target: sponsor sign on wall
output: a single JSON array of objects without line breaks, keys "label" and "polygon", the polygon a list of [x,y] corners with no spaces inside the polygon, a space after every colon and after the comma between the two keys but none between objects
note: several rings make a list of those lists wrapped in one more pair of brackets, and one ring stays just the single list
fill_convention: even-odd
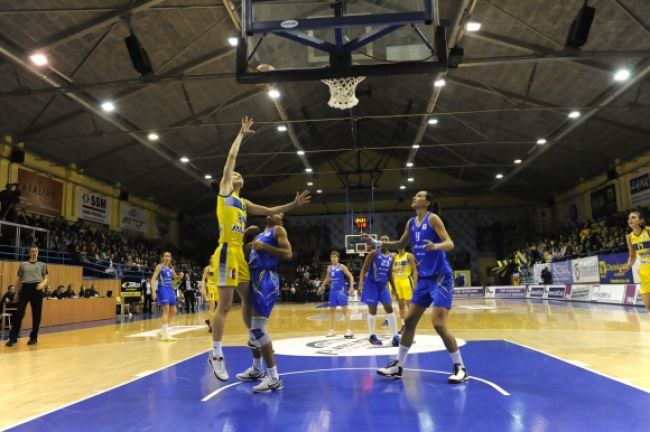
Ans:
[{"label": "sponsor sign on wall", "polygon": [[552,275],[552,282],[555,283],[565,284],[569,284],[573,283],[573,274],[570,261],[563,261],[559,262],[554,262],[550,264],[550,268]]},{"label": "sponsor sign on wall", "polygon": [[19,168],[18,171],[18,179],[20,194],[20,205],[27,210],[48,215],[57,216],[61,215],[63,195],[63,184],[48,177],[44,176]]},{"label": "sponsor sign on wall", "polygon": [[[599,264],[598,258],[596,255],[591,257],[582,258],[571,260],[572,278],[574,283],[600,283]],[[555,278],[553,281],[556,282]]]},{"label": "sponsor sign on wall", "polygon": [[596,302],[611,303],[621,304],[623,303],[626,290],[626,285],[620,284],[613,285],[611,284],[604,285],[599,285],[595,286],[592,292],[592,301]]},{"label": "sponsor sign on wall", "polygon": [[120,214],[121,226],[122,230],[138,233],[144,235],[146,232],[146,211],[141,208],[133,206],[125,202],[121,202],[120,207],[121,209]]},{"label": "sponsor sign on wall", "polygon": [[565,298],[574,301],[591,301],[591,298],[593,289],[593,285],[571,285],[569,290],[568,286],[566,295],[565,293]]},{"label": "sponsor sign on wall", "polygon": [[630,176],[629,183],[630,196],[632,207],[645,206],[650,205],[650,169],[640,174]]},{"label": "sponsor sign on wall", "polygon": [[485,296],[487,298],[524,298],[526,295],[526,286],[487,286]]},{"label": "sponsor sign on wall", "polygon": [[621,273],[621,269],[627,264],[628,257],[628,253],[616,253],[618,254],[598,255],[599,263],[600,282],[603,284],[626,284],[633,283],[633,279],[632,270],[625,273]]},{"label": "sponsor sign on wall", "polygon": [[546,298],[553,299],[562,299],[565,297],[566,291],[566,286],[564,285],[551,285],[546,287],[546,292],[545,294]]},{"label": "sponsor sign on wall", "polygon": [[468,287],[458,288],[454,287],[453,298],[484,298],[484,291],[482,287]]},{"label": "sponsor sign on wall", "polygon": [[529,285],[528,288],[527,297],[530,298],[543,298],[545,293],[545,287],[542,285]]},{"label": "sponsor sign on wall", "polygon": [[158,214],[154,214],[154,224],[152,228],[153,232],[152,234],[153,238],[169,241],[170,239],[171,224],[170,219],[167,218]]},{"label": "sponsor sign on wall", "polygon": [[90,221],[106,225],[110,225],[110,218],[112,201],[110,197],[82,188],[78,188],[77,191],[76,203],[77,215],[79,219]]},{"label": "sponsor sign on wall", "polygon": [[616,188],[614,183],[610,183],[610,184],[602,188],[591,193],[591,201],[592,217],[596,219],[605,217],[609,215],[617,212],[617,203]]}]

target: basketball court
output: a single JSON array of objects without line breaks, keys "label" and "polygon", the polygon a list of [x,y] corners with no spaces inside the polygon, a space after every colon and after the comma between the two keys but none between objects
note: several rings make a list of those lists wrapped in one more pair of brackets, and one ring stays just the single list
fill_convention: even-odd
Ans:
[{"label": "basketball court", "polygon": [[[645,336],[650,329],[647,313],[635,308],[533,300],[457,300],[450,326],[465,343],[461,347],[473,379],[461,387],[447,385],[449,357],[428,323],[422,321],[404,379],[398,381],[377,376],[375,370],[395,354],[396,348],[370,346],[363,320],[353,320],[356,339],[324,338],[328,322],[310,319],[320,313],[314,305],[278,305],[270,324],[284,388],[278,393],[254,395],[250,383],[216,381],[207,362],[208,335],[200,314],[180,317],[176,343],[161,343],[154,336],[159,324],[157,319],[113,324],[94,328],[51,333],[43,336],[48,345],[31,348],[21,344],[18,350],[2,349],[2,374],[13,379],[3,381],[3,394],[14,408],[3,415],[1,427],[13,430],[86,430],[91,423],[96,430],[139,430],[146,429],[249,430],[262,427],[271,430],[353,430],[375,424],[417,430],[574,430],[645,429],[644,407],[650,402],[649,351]],[[231,372],[243,370],[250,365],[250,350],[239,345],[248,338],[236,310],[229,316],[226,354]],[[388,339],[387,328],[378,331]]]},{"label": "basketball court", "polygon": [[[218,237],[212,182],[221,178],[229,149],[243,117],[252,116],[254,134],[241,145],[236,168],[245,179],[245,198],[270,207],[291,202],[297,191],[310,190],[312,202],[286,217],[295,262],[314,253],[324,274],[330,249],[345,251],[340,262],[359,264],[371,248],[362,235],[399,237],[412,214],[410,199],[421,190],[431,191],[441,204],[457,249],[471,256],[463,274],[469,298],[455,298],[448,325],[456,338],[471,377],[464,384],[449,385],[450,358],[427,313],[420,322],[401,380],[384,377],[375,372],[398,354],[380,311],[376,327],[383,346],[370,345],[365,304],[350,302],[354,338],[344,339],[338,314],[339,334],[328,338],[329,318],[325,302],[278,302],[268,323],[283,389],[258,395],[234,376],[251,365],[248,333],[238,304],[228,313],[223,340],[229,381],[218,381],[208,361],[212,340],[204,321],[211,318],[204,306],[196,314],[180,313],[168,332],[176,341],[160,341],[161,315],[123,314],[113,319],[43,328],[37,345],[0,346],[0,429],[15,431],[359,431],[363,430],[446,431],[650,431],[650,316],[643,307],[636,278],[617,283],[605,278],[624,263],[597,260],[595,265],[565,261],[569,281],[560,281],[563,300],[552,300],[546,287],[501,286],[486,282],[493,265],[504,271],[511,263],[501,256],[527,233],[508,234],[509,225],[525,221],[539,233],[650,204],[650,187],[634,176],[650,175],[650,85],[650,7],[645,0],[548,1],[544,0],[235,0],[45,1],[0,4],[0,135],[5,135],[0,169],[9,184],[15,164],[25,163],[33,173],[63,182],[58,212],[48,214],[74,222],[80,219],[71,197],[83,187],[95,188],[115,203],[102,226],[123,231],[129,200],[149,213],[129,219],[141,225],[163,219],[168,222],[134,232],[209,255]],[[499,225],[499,239],[477,240],[482,227]],[[522,294],[500,299],[498,290],[520,290]],[[5,286],[16,277],[7,271],[0,279]],[[139,278],[130,293],[139,299]],[[247,223],[263,226],[265,220],[250,218]],[[611,291],[621,298],[607,304]]]}]

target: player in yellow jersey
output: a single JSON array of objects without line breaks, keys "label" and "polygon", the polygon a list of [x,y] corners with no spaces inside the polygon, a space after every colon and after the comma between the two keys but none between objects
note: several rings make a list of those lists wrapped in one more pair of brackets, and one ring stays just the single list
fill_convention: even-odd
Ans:
[{"label": "player in yellow jersey", "polygon": [[[214,272],[211,265],[209,263],[204,269],[202,276],[201,287],[204,301],[208,303],[209,311],[209,316],[213,316],[216,310],[216,307],[218,303],[218,287],[216,281]],[[212,330],[210,319],[206,319],[205,321],[208,327],[210,333]]]},{"label": "player in yellow jersey", "polygon": [[629,213],[628,220],[628,225],[633,231],[626,237],[629,253],[629,258],[627,264],[623,267],[622,272],[624,273],[631,270],[638,256],[640,263],[638,274],[640,286],[640,290],[644,304],[647,310],[650,311],[650,227],[645,226],[645,219],[643,215],[640,211],[634,210]]},{"label": "player in yellow jersey", "polygon": [[412,295],[413,288],[417,281],[417,269],[415,259],[412,254],[403,249],[399,249],[396,255],[394,255],[393,272],[395,287],[394,295],[398,302],[400,318],[402,327],[399,332],[401,335],[404,325],[404,321]]},{"label": "player in yellow jersey", "polygon": [[[271,208],[256,204],[240,197],[239,193],[244,185],[244,178],[234,170],[238,153],[244,137],[255,132],[251,129],[254,121],[246,116],[242,121],[240,131],[232,144],[225,163],[221,180],[219,184],[216,210],[219,226],[219,242],[211,261],[211,268],[218,286],[219,300],[212,322],[213,349],[209,358],[215,377],[222,381],[227,381],[229,377],[223,357],[222,340],[226,316],[232,305],[234,292],[236,288],[241,299],[243,320],[250,331],[252,313],[250,300],[251,294],[248,264],[245,258],[243,248],[247,214],[270,216],[276,214],[285,213],[310,202],[311,197],[308,191],[297,194],[292,202]],[[257,378],[261,379],[263,374]]]}]

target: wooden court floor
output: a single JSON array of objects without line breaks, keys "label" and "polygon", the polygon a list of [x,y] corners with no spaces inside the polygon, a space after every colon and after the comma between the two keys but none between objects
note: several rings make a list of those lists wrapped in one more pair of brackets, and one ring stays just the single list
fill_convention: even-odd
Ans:
[{"label": "wooden court floor", "polygon": [[[28,347],[24,338],[13,349],[0,346],[0,429],[88,397],[211,349],[211,338],[203,321],[208,317],[204,311],[194,314],[180,315],[174,325],[196,325],[196,329],[180,334],[176,342],[161,342],[152,337],[128,337],[139,333],[157,329],[160,324],[160,319],[138,320],[83,329],[41,334],[38,346]],[[455,335],[468,341],[505,339],[530,347],[650,391],[650,315],[640,308],[558,302],[550,304],[542,301],[507,300],[456,300],[449,324]],[[327,311],[312,304],[279,304],[274,310],[269,329],[274,339],[322,335],[328,328]],[[242,345],[247,339],[247,333],[241,319],[240,309],[236,307],[229,313],[224,340],[225,345]],[[355,319],[352,327],[358,337],[367,336],[366,319]],[[427,314],[419,324],[418,333],[434,334]],[[378,332],[387,332],[387,328],[380,328],[382,312],[378,321]],[[338,322],[338,329],[343,332],[343,322]],[[366,308],[353,306],[361,311]]]}]

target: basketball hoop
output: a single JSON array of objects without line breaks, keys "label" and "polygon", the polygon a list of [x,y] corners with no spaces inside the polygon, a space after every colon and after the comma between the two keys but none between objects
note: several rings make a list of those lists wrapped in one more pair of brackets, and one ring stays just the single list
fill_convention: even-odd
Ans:
[{"label": "basketball hoop", "polygon": [[328,79],[320,80],[329,87],[330,93],[330,97],[328,104],[330,107],[343,110],[351,108],[357,105],[359,102],[355,94],[357,85],[365,79],[365,76],[361,76],[357,77],[348,77]]}]

